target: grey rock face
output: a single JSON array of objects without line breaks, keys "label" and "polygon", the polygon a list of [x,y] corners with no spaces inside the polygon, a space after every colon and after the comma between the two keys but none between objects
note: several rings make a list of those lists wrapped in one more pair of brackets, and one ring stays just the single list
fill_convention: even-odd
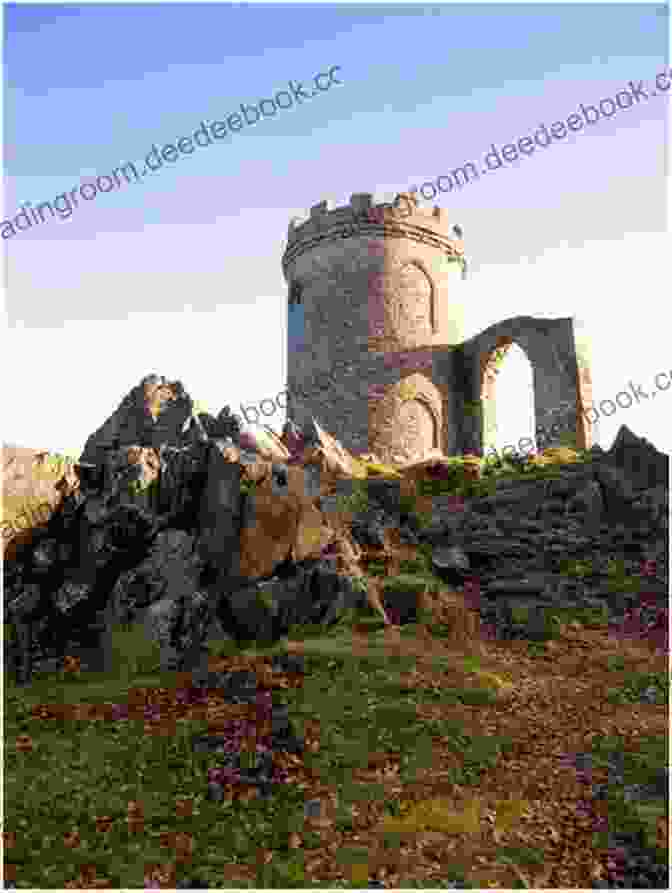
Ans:
[{"label": "grey rock face", "polygon": [[[81,465],[80,489],[66,499],[61,510],[53,515],[44,534],[20,554],[6,574],[14,600],[15,638],[9,645],[8,666],[15,668],[27,685],[33,668],[66,653],[77,654],[77,640],[90,651],[86,661],[97,652],[107,655],[111,623],[115,620],[127,623],[151,603],[164,599],[175,602],[173,637],[182,648],[186,628],[200,629],[202,617],[194,608],[204,564],[194,548],[195,518],[207,469],[208,445],[201,442],[179,448],[180,406],[191,408],[191,402],[177,385],[173,387],[174,398],[160,416],[176,435],[165,438],[179,445],[160,443],[161,475],[151,494],[147,492],[144,464],[130,464],[125,442],[137,447],[137,431],[131,423],[137,414],[142,388],[135,389],[106,430],[90,437],[87,448],[98,464]],[[124,435],[114,436],[112,446],[102,442],[113,428]],[[34,587],[39,583],[39,598]]]},{"label": "grey rock face", "polygon": [[307,561],[295,566],[293,574],[282,579],[274,578],[270,580],[256,582],[228,593],[218,601],[217,609],[223,627],[237,639],[274,642],[287,633],[292,624],[321,624],[327,627],[337,621],[340,615],[347,609],[362,606],[365,601],[365,595],[353,585],[349,578],[337,574],[326,561]]},{"label": "grey rock face", "polygon": [[241,466],[224,461],[219,442],[215,441],[211,447],[208,459],[206,482],[202,494],[198,517],[199,537],[199,552],[203,559],[210,562],[221,575],[237,575],[239,566],[239,539],[242,520],[242,504],[240,488]]},{"label": "grey rock face", "polygon": [[118,577],[112,592],[113,603],[120,610],[124,607],[134,612],[160,601],[176,601],[186,592],[193,592],[197,586],[200,563],[194,552],[194,537],[185,531],[172,529],[158,533],[151,545],[145,558],[134,567],[124,572]]},{"label": "grey rock face", "polygon": [[[147,377],[126,396],[118,408],[97,431],[88,438],[80,461],[98,465],[102,464],[107,450],[124,448],[133,445],[159,447],[163,444],[180,447],[182,443],[184,423],[191,417],[193,404],[180,382],[168,382],[164,377],[152,375]],[[146,405],[146,387],[153,388],[165,387],[171,394],[171,399],[166,400],[158,417],[154,420]]]},{"label": "grey rock face", "polygon": [[470,562],[468,557],[464,550],[458,546],[435,549],[432,556],[432,563],[435,571],[438,575],[447,580],[459,582],[470,572]]},{"label": "grey rock face", "polygon": [[643,438],[638,437],[623,424],[617,434],[613,444],[605,457],[608,463],[622,470],[627,478],[631,483],[635,490],[648,490],[661,486],[669,491],[669,464],[667,456],[657,451],[655,447]]},{"label": "grey rock face", "polygon": [[[431,528],[422,531],[420,541],[432,544],[435,569],[439,571],[453,547],[461,549],[479,578],[485,614],[493,617],[489,602],[497,601],[502,625],[512,620],[506,602],[523,599],[529,606],[570,605],[605,609],[615,621],[636,598],[619,590],[609,567],[620,563],[625,575],[638,576],[642,560],[649,560],[656,569],[642,584],[642,591],[650,592],[659,609],[667,603],[668,575],[667,545],[669,525],[669,491],[660,482],[643,491],[613,459],[619,452],[594,450],[592,462],[582,465],[560,467],[554,480],[497,483],[491,496],[463,500],[461,510],[445,512],[447,497],[435,498]],[[667,460],[647,445],[643,450],[650,467],[660,469]],[[581,574],[569,573],[571,562],[584,562]]]}]

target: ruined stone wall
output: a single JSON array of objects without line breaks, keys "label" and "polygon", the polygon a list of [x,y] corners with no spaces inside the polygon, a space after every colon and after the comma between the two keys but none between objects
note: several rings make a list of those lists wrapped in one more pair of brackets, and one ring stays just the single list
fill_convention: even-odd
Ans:
[{"label": "ruined stone wall", "polygon": [[578,448],[591,448],[593,441],[592,427],[581,411],[591,402],[590,345],[586,331],[577,329],[577,322],[573,317],[562,319],[545,319],[530,317],[515,317],[495,324],[463,344],[465,375],[465,398],[475,404],[481,403],[480,419],[463,439],[465,449],[481,453],[488,436],[487,426],[494,413],[488,403],[496,399],[496,377],[493,373],[492,357],[495,351],[515,342],[525,353],[532,366],[534,391],[535,423],[539,448],[561,445],[564,435],[574,431]]},{"label": "ruined stone wall", "polygon": [[330,211],[325,201],[311,209],[310,219],[298,225],[291,223],[282,266],[289,286],[290,303],[300,301],[304,312],[304,350],[288,352],[288,417],[300,425],[312,414],[351,450],[374,452],[389,461],[421,446],[444,450],[451,437],[447,428],[454,423],[454,398],[450,391],[451,375],[438,384],[433,381],[433,353],[463,339],[463,312],[457,296],[461,272],[462,242],[451,234],[444,209],[418,209],[410,197],[399,195],[393,204],[373,204],[371,194],[353,195],[348,206]]}]

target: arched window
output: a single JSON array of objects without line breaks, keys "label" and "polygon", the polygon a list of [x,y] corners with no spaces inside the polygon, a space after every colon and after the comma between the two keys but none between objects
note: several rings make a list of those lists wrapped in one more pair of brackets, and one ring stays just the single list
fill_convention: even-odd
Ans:
[{"label": "arched window", "polygon": [[301,286],[298,282],[294,281],[291,285],[290,289],[289,298],[289,305],[291,306],[302,303],[302,292],[303,290]]},{"label": "arched window", "polygon": [[397,273],[390,298],[390,306],[395,334],[400,338],[418,342],[424,341],[436,332],[435,292],[432,280],[422,264],[414,260],[405,262]]}]

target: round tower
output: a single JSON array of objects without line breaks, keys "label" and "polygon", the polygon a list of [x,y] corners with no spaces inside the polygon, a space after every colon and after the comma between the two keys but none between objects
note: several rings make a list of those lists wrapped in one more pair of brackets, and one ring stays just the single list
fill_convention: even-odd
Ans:
[{"label": "round tower", "polygon": [[444,449],[452,401],[445,384],[450,375],[437,376],[435,354],[463,342],[463,311],[459,301],[459,286],[465,263],[461,230],[451,228],[444,208],[419,208],[413,194],[399,194],[392,203],[374,203],[372,194],[353,194],[348,206],[330,209],[326,201],[312,207],[307,221],[291,220],[282,264],[289,291],[289,324],[287,416],[300,426],[311,414],[347,447],[356,452],[374,452],[387,461],[399,461],[420,455],[430,449]]}]

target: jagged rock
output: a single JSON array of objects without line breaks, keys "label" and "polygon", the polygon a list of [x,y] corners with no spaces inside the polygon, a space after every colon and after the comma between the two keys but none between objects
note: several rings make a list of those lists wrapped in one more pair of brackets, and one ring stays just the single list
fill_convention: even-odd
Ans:
[{"label": "jagged rock", "polygon": [[171,642],[173,630],[179,621],[180,602],[175,599],[164,598],[150,605],[145,615],[144,621],[145,631],[148,639],[159,644],[161,648],[161,665],[164,670],[178,669],[179,655]]},{"label": "jagged rock", "polygon": [[299,624],[321,624],[327,627],[337,621],[345,610],[366,604],[366,595],[349,578],[338,574],[323,562],[307,561],[296,567],[293,575],[284,579],[275,578],[255,583],[227,594],[218,603],[217,609],[224,629],[238,640],[276,641],[288,632],[290,625]]},{"label": "jagged rock", "polygon": [[[511,625],[506,606],[508,599],[524,597],[528,605],[605,605],[614,617],[640,596],[623,594],[614,584],[607,565],[622,559],[625,575],[638,576],[642,559],[656,563],[654,577],[642,582],[642,592],[649,586],[659,608],[666,600],[663,594],[669,581],[667,550],[669,523],[669,492],[663,484],[639,492],[626,473],[599,450],[592,450],[588,463],[556,467],[554,479],[538,481],[496,482],[493,493],[487,497],[464,498],[460,512],[445,511],[446,497],[434,498],[433,524],[420,532],[420,541],[431,544],[435,552],[460,546],[477,572],[486,598],[482,605],[483,619],[496,609],[501,635]],[[578,578],[564,572],[568,559],[590,562],[587,576]],[[667,462],[648,445],[645,450],[653,464]]]},{"label": "jagged rock", "polygon": [[212,442],[204,443],[200,442],[190,448],[173,448],[165,446],[160,449],[161,469],[158,491],[157,512],[167,517],[172,525],[177,527],[194,528],[198,527],[198,514],[203,490],[207,479],[209,460],[214,447]]},{"label": "jagged rock", "polygon": [[42,576],[50,573],[54,564],[59,560],[59,544],[57,540],[53,538],[45,538],[38,542],[32,552],[32,573]]},{"label": "jagged rock", "polygon": [[418,618],[418,611],[422,597],[422,587],[419,587],[418,583],[401,576],[387,581],[383,585],[383,598],[385,614],[393,624],[398,626],[416,622]]},{"label": "jagged rock", "polygon": [[13,616],[18,618],[27,619],[32,617],[40,604],[42,600],[40,584],[35,583],[24,583],[17,594],[11,600],[7,598],[7,593],[5,593],[5,616]]},{"label": "jagged rock", "polygon": [[[301,565],[292,573],[293,562],[317,557],[334,535],[307,491],[305,470],[254,456],[240,464],[242,456],[232,439],[194,438],[180,441],[191,400],[181,390],[156,377],[141,383],[103,427],[88,440],[84,455],[95,461],[82,463],[81,487],[64,501],[61,511],[51,518],[39,544],[28,544],[14,570],[6,575],[16,617],[21,617],[21,593],[32,580],[44,579],[42,590],[27,597],[14,653],[26,679],[46,654],[50,660],[67,645],[69,630],[85,631],[87,623],[100,625],[101,611],[123,624],[142,619],[147,607],[154,606],[145,619],[149,635],[160,641],[163,666],[195,666],[203,656],[203,645],[213,630],[225,635],[229,626],[218,621],[215,601],[245,585],[285,565],[288,582],[278,580],[274,592],[282,606],[272,631],[307,618],[331,624],[352,593],[333,570],[327,573],[325,561],[319,586]],[[258,484],[246,507],[240,492],[241,468]],[[236,435],[237,421],[225,413],[217,422],[228,425],[224,433]],[[276,556],[268,547],[279,535],[286,539]],[[147,440],[147,425],[155,434],[163,430],[165,440]],[[289,603],[294,590],[302,597],[294,608]],[[289,455],[282,444],[277,454]],[[231,619],[225,607],[219,615]],[[154,422],[163,418],[163,429]]]},{"label": "jagged rock", "polygon": [[612,521],[622,518],[635,498],[634,491],[630,482],[621,470],[602,463],[595,468],[596,480],[602,491],[605,509]]},{"label": "jagged rock", "polygon": [[[366,604],[366,592],[352,584],[361,556],[357,543],[388,548],[391,531],[403,542],[432,543],[435,571],[458,586],[477,570],[482,590],[481,615],[530,636],[545,634],[537,606],[605,602],[613,614],[626,611],[636,597],[619,592],[608,573],[607,559],[622,560],[625,574],[635,575],[643,557],[657,565],[648,582],[657,607],[667,600],[669,496],[666,476],[645,490],[629,477],[635,454],[648,468],[661,469],[668,459],[628,432],[608,455],[593,449],[590,463],[557,467],[553,480],[493,481],[489,496],[477,498],[434,497],[431,530],[420,530],[415,515],[399,512],[400,483],[381,479],[368,481],[369,508],[344,522],[330,493],[351,493],[357,463],[315,422],[300,434],[302,452],[299,464],[290,442],[297,432],[289,428],[282,440],[271,434],[242,448],[238,420],[225,411],[216,419],[201,413],[194,418],[192,401],[180,386],[155,377],[143,381],[87,443],[89,460],[74,466],[57,508],[5,565],[5,615],[16,629],[9,656],[19,676],[29,680],[31,667],[62,657],[65,647],[105,651],[111,617],[125,621],[143,619],[161,645],[163,666],[183,669],[202,665],[205,645],[212,633],[274,642],[294,623],[332,624],[348,607]],[[592,561],[592,571],[580,579],[566,574],[566,560]],[[514,625],[511,600],[529,605],[528,623]],[[241,481],[254,485],[252,494],[241,495]]]},{"label": "jagged rock", "polygon": [[176,602],[185,594],[197,591],[203,563],[195,551],[195,538],[185,531],[172,529],[160,532],[153,541],[145,558],[134,567],[122,572],[115,583],[111,596],[116,618],[128,622],[142,614],[147,607],[161,601]]},{"label": "jagged rock", "polygon": [[204,434],[206,439],[224,440],[229,438],[235,446],[239,446],[241,427],[239,418],[231,414],[229,406],[225,406],[216,418],[205,411],[193,415],[194,426],[198,431],[198,437],[202,440]]},{"label": "jagged rock", "polygon": [[622,424],[613,443],[605,458],[609,464],[615,465],[623,471],[634,488],[638,490],[654,488],[661,485],[669,491],[669,463],[667,455],[661,453],[650,443],[646,439],[638,437],[626,426]]},{"label": "jagged rock", "polygon": [[418,545],[420,541],[419,533],[420,529],[419,522],[412,516],[407,520],[402,517],[399,531],[400,543],[407,545]]},{"label": "jagged rock", "polygon": [[662,525],[668,521],[669,499],[669,494],[664,485],[660,484],[652,488],[641,493],[633,503],[634,507],[641,507],[648,510],[649,515],[652,525]]},{"label": "jagged rock", "polygon": [[86,485],[74,488],[67,494],[59,510],[49,518],[44,533],[37,542],[26,548],[16,563],[21,565],[21,571],[12,575],[23,584],[41,580],[40,602],[25,626],[19,619],[12,647],[13,661],[24,681],[29,682],[33,667],[64,653],[79,639],[87,665],[107,666],[110,630],[114,615],[107,612],[110,596],[120,575],[142,561],[163,523],[156,513],[155,500],[147,498],[148,485],[141,493],[134,492],[131,483],[157,483],[157,454],[151,450],[131,447],[130,449],[107,450],[102,460],[100,473],[86,475]]},{"label": "jagged rock", "polygon": [[351,527],[353,538],[359,545],[382,548],[386,545],[386,531],[397,528],[399,524],[399,516],[390,515],[387,510],[374,502],[369,508],[354,514]]},{"label": "jagged rock", "polygon": [[470,561],[463,549],[457,546],[447,548],[439,548],[434,550],[432,556],[432,564],[437,574],[446,582],[457,583],[461,582],[470,571]]},{"label": "jagged rock", "polygon": [[210,440],[209,435],[204,423],[200,415],[194,412],[190,419],[186,420],[181,431],[182,446],[191,447],[201,444],[205,444]]},{"label": "jagged rock", "polygon": [[211,435],[218,439],[222,439],[231,438],[235,445],[239,445],[239,441],[241,430],[239,418],[231,414],[228,404],[221,411],[217,417],[215,433]]},{"label": "jagged rock", "polygon": [[401,490],[399,481],[372,478],[366,481],[366,490],[370,504],[377,506],[383,509],[387,515],[393,518],[398,518],[400,511],[400,500]]},{"label": "jagged rock", "polygon": [[528,579],[523,579],[503,580],[499,579],[489,583],[487,587],[487,592],[488,596],[498,596],[502,594],[511,595],[515,595],[521,597],[527,596],[532,598],[541,596],[545,590],[544,581],[539,579],[532,581]]},{"label": "jagged rock", "polygon": [[163,376],[151,375],[141,381],[124,399],[118,408],[99,429],[87,439],[80,461],[98,465],[103,464],[105,451],[134,446],[159,448],[163,444],[178,447],[182,444],[184,422],[192,416],[193,403],[186,393],[181,382],[168,382]]},{"label": "jagged rock", "polygon": [[517,486],[511,486],[508,481],[506,488],[499,489],[499,484],[493,495],[474,500],[471,510],[485,514],[490,514],[499,510],[514,509],[518,512],[533,517],[539,512],[546,498],[547,482],[542,481],[533,483],[521,482],[516,482]]},{"label": "jagged rock", "polygon": [[567,513],[572,514],[579,514],[585,517],[586,523],[594,527],[600,523],[604,510],[604,503],[600,486],[596,481],[592,480],[587,482],[583,488],[579,490],[568,500],[566,508]]},{"label": "jagged rock", "polygon": [[315,499],[306,494],[306,483],[303,467],[284,466],[283,478],[287,480],[286,488],[275,476],[270,465],[267,476],[256,484],[254,491],[247,494],[240,536],[240,574],[251,579],[271,576],[277,566],[289,558],[299,562],[311,557],[317,558],[330,540],[331,534],[323,516],[317,507]]},{"label": "jagged rock", "polygon": [[227,447],[224,441],[214,440],[211,445],[205,485],[202,494],[198,520],[200,530],[198,547],[201,556],[215,567],[218,573],[225,575],[240,575],[240,535],[242,519],[242,503],[240,487],[241,479],[241,464],[228,461],[226,454]]}]

